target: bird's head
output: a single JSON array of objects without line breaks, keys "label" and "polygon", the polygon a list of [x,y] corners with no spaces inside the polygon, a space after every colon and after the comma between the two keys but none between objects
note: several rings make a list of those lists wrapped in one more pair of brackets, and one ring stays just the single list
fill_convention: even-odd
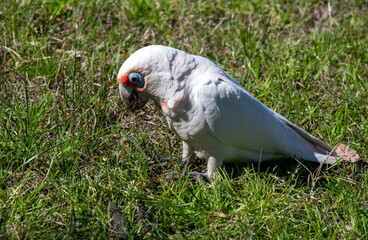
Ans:
[{"label": "bird's head", "polygon": [[132,54],[122,65],[119,71],[117,79],[119,83],[119,88],[120,96],[124,102],[128,104],[131,107],[143,107],[148,100],[152,99],[156,102],[160,102],[160,98],[164,97],[165,93],[166,85],[170,85],[170,81],[171,77],[169,60],[167,56],[169,48],[162,46],[149,46],[140,49]]},{"label": "bird's head", "polygon": [[121,99],[130,107],[142,107],[146,104],[147,100],[148,100],[146,96],[141,93],[145,87],[146,83],[145,75],[142,74],[141,71],[132,71],[128,73],[118,77],[119,87],[119,91]]},{"label": "bird's head", "polygon": [[140,49],[135,52],[124,62],[119,71],[117,78],[119,85],[119,90],[122,100],[131,107],[143,107],[146,102],[151,99],[160,106],[165,102],[170,99],[185,87],[187,78],[196,64],[192,56],[174,48],[156,45],[152,45]]},{"label": "bird's head", "polygon": [[149,67],[145,61],[141,61],[140,57],[144,57],[144,53],[140,54],[136,52],[136,53],[130,56],[123,64],[120,69],[118,74],[117,79],[119,83],[119,91],[121,99],[130,107],[143,107],[148,100],[144,93],[147,88],[148,76],[150,72]]}]

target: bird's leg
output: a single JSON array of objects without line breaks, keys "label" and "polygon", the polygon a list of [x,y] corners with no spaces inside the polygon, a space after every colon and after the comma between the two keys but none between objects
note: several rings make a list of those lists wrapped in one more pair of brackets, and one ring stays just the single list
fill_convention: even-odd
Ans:
[{"label": "bird's leg", "polygon": [[194,148],[188,144],[184,141],[183,142],[183,158],[181,159],[181,163],[186,163],[188,161],[194,161],[195,156],[194,152]]},{"label": "bird's leg", "polygon": [[214,174],[214,172],[215,168],[220,167],[222,166],[223,162],[220,160],[218,160],[211,156],[211,157],[208,158],[207,167],[207,175],[209,179],[213,178]]},{"label": "bird's leg", "polygon": [[[181,160],[179,161],[183,164],[184,164],[188,161],[193,161],[195,159],[194,148],[185,142],[183,141],[183,156]],[[158,159],[162,162],[166,162],[170,160],[170,158],[166,157]],[[172,159],[176,159],[178,158],[174,158]]]},{"label": "bird's leg", "polygon": [[199,179],[203,184],[209,183],[210,181],[210,179],[212,179],[214,175],[214,171],[216,167],[220,167],[222,165],[222,161],[217,160],[213,157],[212,156],[208,158],[207,167],[207,173],[202,173],[195,171],[191,172],[189,175],[190,177]]}]

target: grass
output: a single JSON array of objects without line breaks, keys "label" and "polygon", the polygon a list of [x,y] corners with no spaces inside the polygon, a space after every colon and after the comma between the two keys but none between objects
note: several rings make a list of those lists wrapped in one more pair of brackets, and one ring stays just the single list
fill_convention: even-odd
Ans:
[{"label": "grass", "polygon": [[5,0],[0,3],[0,208],[0,237],[9,239],[118,238],[109,210],[110,200],[116,203],[127,225],[126,238],[183,239],[301,239],[366,239],[368,235],[368,166],[364,161],[356,164],[343,163],[318,171],[318,165],[306,163],[300,164],[292,160],[276,161],[259,165],[228,165],[218,173],[212,183],[206,186],[181,176],[185,172],[191,170],[205,171],[205,162],[200,159],[183,167],[175,159],[165,164],[159,163],[158,158],[164,156],[181,157],[180,140],[168,129],[162,116],[150,105],[140,112],[125,112],[117,93],[116,74],[123,61],[134,51],[145,45],[160,44],[172,46],[191,53],[208,57],[236,78],[239,82],[262,102],[333,146],[342,142],[354,148],[363,158],[367,158],[368,150],[367,92],[368,86],[368,42],[366,34],[367,19],[367,1],[224,1],[153,1],[149,0],[103,1],[15,1]]}]

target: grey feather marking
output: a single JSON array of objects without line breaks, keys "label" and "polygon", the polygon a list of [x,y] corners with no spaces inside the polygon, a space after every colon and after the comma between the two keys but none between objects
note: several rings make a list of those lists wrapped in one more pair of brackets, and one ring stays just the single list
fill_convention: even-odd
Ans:
[{"label": "grey feather marking", "polygon": [[[296,132],[302,137],[309,142],[314,146],[321,152],[326,152],[324,151],[330,152],[334,149],[332,148],[324,142],[317,138],[311,135],[305,131],[294,124],[290,122],[284,118],[280,118],[285,124]],[[334,152],[330,155],[332,156],[335,156],[336,154]]]}]

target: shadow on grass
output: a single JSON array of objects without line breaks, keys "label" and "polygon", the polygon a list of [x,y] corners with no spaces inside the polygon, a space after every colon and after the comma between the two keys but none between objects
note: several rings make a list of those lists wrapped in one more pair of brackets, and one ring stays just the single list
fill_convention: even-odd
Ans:
[{"label": "shadow on grass", "polygon": [[[355,163],[343,162],[338,163],[336,166],[331,167],[331,165],[322,165],[314,162],[302,161],[298,162],[297,160],[289,158],[280,159],[259,163],[247,163],[243,164],[235,163],[230,163],[224,164],[224,168],[230,179],[240,178],[245,175],[248,170],[265,177],[271,175],[284,180],[293,178],[297,180],[299,185],[304,185],[316,180],[321,176],[333,178],[337,177],[341,174],[346,174],[359,182],[368,170],[368,162],[364,161],[360,161]],[[323,187],[323,178],[318,180],[318,185]]]},{"label": "shadow on grass", "polygon": [[[241,177],[246,169],[252,169],[255,173],[264,174],[272,174],[278,177],[285,178],[297,172],[301,178],[307,178],[315,171],[320,167],[320,163],[307,162],[303,161],[299,162],[293,159],[289,158],[280,159],[259,163],[246,163],[242,164],[236,163],[230,163],[224,164],[224,168],[227,173],[231,179],[234,178]],[[324,168],[325,166],[321,167]]]}]

